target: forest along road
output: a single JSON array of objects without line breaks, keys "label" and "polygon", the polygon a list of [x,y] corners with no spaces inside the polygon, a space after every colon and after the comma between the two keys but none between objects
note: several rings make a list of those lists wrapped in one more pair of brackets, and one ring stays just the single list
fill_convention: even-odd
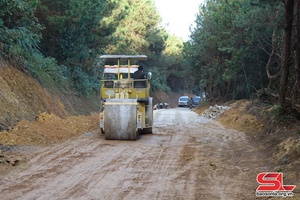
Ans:
[{"label": "forest along road", "polygon": [[243,133],[225,128],[218,123],[199,116],[187,108],[154,110],[154,134],[143,135],[136,141],[107,141],[96,131],[91,134],[84,134],[76,139],[49,147],[43,148],[30,159],[25,167],[16,170],[0,179],[0,189],[1,199],[103,199],[107,200],[112,199],[206,199],[211,200],[222,199],[226,200],[233,199],[255,199],[255,191],[258,186],[255,178],[258,173],[268,170],[265,159],[247,139]]}]

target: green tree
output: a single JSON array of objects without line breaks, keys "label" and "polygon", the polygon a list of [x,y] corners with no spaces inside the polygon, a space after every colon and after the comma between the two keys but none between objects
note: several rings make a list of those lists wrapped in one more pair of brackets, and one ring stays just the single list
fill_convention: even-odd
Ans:
[{"label": "green tree", "polygon": [[37,19],[34,15],[35,4],[29,2],[21,1],[1,0],[0,5],[1,8],[0,13],[0,54],[4,59],[11,60],[15,60],[21,61],[24,65],[28,61],[33,54],[40,54],[38,47],[41,37],[40,33],[43,27],[39,24]]},{"label": "green tree", "polygon": [[108,38],[111,33],[113,33],[114,29],[108,25],[100,24],[103,18],[110,13],[111,5],[109,2],[102,0],[77,0],[73,1],[69,0],[59,0],[55,2],[47,0],[41,0],[38,12],[38,16],[41,22],[43,22],[46,28],[43,32],[43,39],[42,50],[48,55],[56,58],[61,63],[68,66],[73,66],[79,63],[86,69],[89,70],[92,65],[97,54],[101,53],[109,42]]},{"label": "green tree", "polygon": [[34,0],[22,1],[1,0],[0,3],[1,10],[0,11],[0,59],[8,61],[14,64],[14,66],[30,72],[35,77],[42,83],[49,83],[54,81],[59,82],[60,80],[60,75],[56,61],[56,60],[50,57],[45,57],[41,52],[39,47],[42,36],[41,32],[44,28],[38,21],[35,15],[36,6],[38,2]]},{"label": "green tree", "polygon": [[56,58],[59,64],[66,67],[62,68],[66,77],[69,78],[75,88],[83,93],[88,94],[93,91],[97,91],[99,83],[97,80],[99,71],[97,56],[105,51],[105,48],[110,41],[110,36],[115,30],[113,24],[108,24],[104,22],[105,17],[109,15],[113,8],[113,1],[97,0],[59,0],[55,1],[45,0],[40,0],[37,12],[37,16],[41,23],[45,26],[41,48],[44,54]]},{"label": "green tree", "polygon": [[155,8],[154,1],[152,0],[122,0],[117,2],[118,3],[114,11],[115,15],[122,15],[123,17],[117,27],[116,31],[113,35],[114,41],[109,47],[107,53],[116,54],[143,54],[155,53],[160,53],[158,52],[150,52],[152,47],[152,51],[163,50],[164,37],[161,32],[158,26],[160,19],[159,15]]},{"label": "green tree", "polygon": [[261,48],[262,44],[265,40],[269,41],[272,32],[272,28],[262,26],[263,22],[265,26],[266,21],[259,23],[259,16],[261,20],[267,20],[266,14],[252,4],[252,1],[245,0],[241,1],[233,0],[228,0],[210,1],[201,7],[196,20],[196,28],[192,31],[190,44],[186,45],[185,50],[194,72],[198,77],[196,77],[199,87],[206,89],[208,96],[213,99],[232,99],[249,98],[259,89],[265,86],[268,82],[265,72],[265,66],[268,56],[266,53],[269,47]]}]

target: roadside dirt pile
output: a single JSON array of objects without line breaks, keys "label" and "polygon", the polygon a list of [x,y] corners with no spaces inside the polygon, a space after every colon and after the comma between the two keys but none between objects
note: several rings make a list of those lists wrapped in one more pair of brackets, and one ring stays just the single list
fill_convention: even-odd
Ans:
[{"label": "roadside dirt pile", "polygon": [[294,184],[300,184],[300,121],[296,119],[292,119],[287,116],[281,116],[281,119],[276,118],[276,106],[267,105],[257,100],[254,101],[240,100],[226,105],[230,107],[230,109],[224,112],[217,120],[223,125],[228,128],[232,128],[236,130],[244,132],[254,143],[258,144],[258,148],[271,158],[274,171],[282,172],[285,173],[287,179]]},{"label": "roadside dirt pile", "polygon": [[214,105],[216,106],[211,106],[207,109],[202,112],[201,116],[205,117],[209,119],[213,119],[218,118],[221,114],[225,112],[225,111],[230,109],[230,107],[226,106],[222,106]]},{"label": "roadside dirt pile", "polygon": [[240,101],[235,101],[231,103],[225,105],[231,108],[224,113],[216,120],[220,122],[225,126],[231,128],[233,128],[239,131],[246,132],[250,134],[255,133],[257,133],[263,129],[265,125],[264,123],[259,116],[261,109],[257,107],[255,107],[253,103],[251,101],[245,100],[238,100]]},{"label": "roadside dirt pile", "polygon": [[27,160],[27,153],[23,153],[29,151],[33,148],[38,148],[43,146],[47,146],[65,141],[76,137],[85,133],[89,133],[94,130],[98,130],[98,115],[88,116],[82,116],[84,115],[66,117],[65,119],[61,118],[54,114],[41,113],[34,121],[30,122],[26,120],[21,121],[9,131],[4,131],[0,132],[0,175],[5,173],[10,170],[15,166],[22,162]]},{"label": "roadside dirt pile", "polygon": [[41,146],[53,144],[73,137],[98,128],[98,115],[90,116],[84,116],[80,115],[67,117],[63,119],[54,114],[43,113],[38,116],[36,120],[32,122],[25,120],[20,121],[18,124],[9,131],[5,131],[1,132],[0,144],[8,146],[25,145],[30,145]]}]

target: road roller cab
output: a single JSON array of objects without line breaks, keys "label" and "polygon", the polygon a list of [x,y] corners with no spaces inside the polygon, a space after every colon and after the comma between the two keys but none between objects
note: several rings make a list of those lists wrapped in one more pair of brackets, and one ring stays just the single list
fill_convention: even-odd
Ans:
[{"label": "road roller cab", "polygon": [[[100,96],[101,101],[100,122],[100,128],[102,133],[105,134],[105,139],[132,140],[136,140],[139,133],[152,133],[153,119],[153,106],[152,99],[150,96],[150,86],[151,72],[147,76],[140,79],[133,79],[133,75],[138,69],[139,65],[131,65],[131,60],[146,60],[148,56],[142,55],[104,55],[99,58],[103,59],[117,61],[117,65],[105,65],[104,70],[103,77],[101,81]],[[127,60],[127,65],[121,65],[121,60]]]}]

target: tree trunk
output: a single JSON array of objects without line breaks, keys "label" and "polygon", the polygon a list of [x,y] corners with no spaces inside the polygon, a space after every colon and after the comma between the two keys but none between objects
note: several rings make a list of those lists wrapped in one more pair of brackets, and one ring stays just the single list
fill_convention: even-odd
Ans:
[{"label": "tree trunk", "polygon": [[285,0],[285,10],[284,39],[284,49],[282,61],[282,70],[280,82],[279,95],[280,106],[284,109],[286,108],[286,98],[288,85],[289,71],[289,63],[291,48],[291,40],[293,24],[293,18],[294,4],[294,0]]},{"label": "tree trunk", "polygon": [[295,64],[296,78],[296,82],[294,94],[294,100],[295,104],[297,102],[300,90],[300,16],[299,12],[300,6],[300,0],[296,0],[295,4],[296,10],[296,24],[297,32],[296,47]]}]

